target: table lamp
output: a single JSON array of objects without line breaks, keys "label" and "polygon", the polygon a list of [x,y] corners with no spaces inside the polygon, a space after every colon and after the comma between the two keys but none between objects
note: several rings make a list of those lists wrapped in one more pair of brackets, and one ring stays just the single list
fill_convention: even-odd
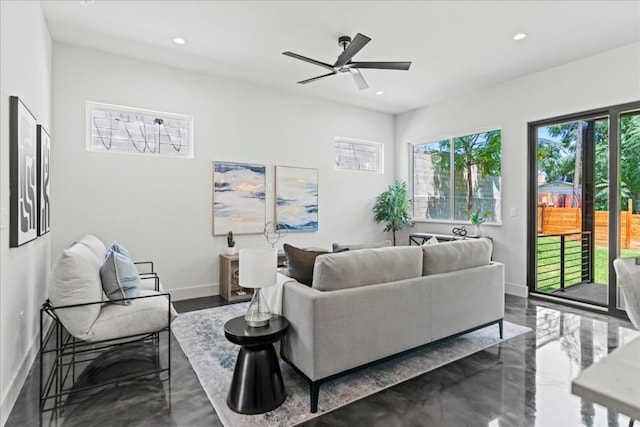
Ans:
[{"label": "table lamp", "polygon": [[239,254],[239,286],[246,288],[255,288],[248,310],[245,315],[245,320],[248,326],[253,327],[260,327],[267,326],[271,317],[270,309],[261,292],[261,288],[275,285],[277,282],[277,248],[272,248],[268,249],[240,249]]}]

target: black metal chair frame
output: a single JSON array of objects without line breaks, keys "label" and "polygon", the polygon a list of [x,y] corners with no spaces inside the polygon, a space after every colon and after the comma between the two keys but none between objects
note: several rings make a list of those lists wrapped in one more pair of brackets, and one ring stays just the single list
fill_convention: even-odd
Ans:
[{"label": "black metal chair frame", "polygon": [[[39,404],[41,421],[46,412],[52,411],[52,418],[61,414],[69,395],[113,385],[136,378],[151,377],[161,381],[167,381],[170,391],[171,365],[171,339],[170,334],[171,312],[171,298],[169,293],[161,293],[157,295],[140,296],[132,299],[155,298],[162,296],[167,297],[167,322],[165,327],[157,331],[120,337],[101,341],[84,341],[76,338],[69,333],[54,311],[59,309],[109,303],[109,301],[102,301],[53,307],[48,299],[42,306],[40,312],[40,399]],[[123,375],[103,383],[84,387],[75,387],[76,380],[86,366],[108,348],[142,345],[152,346],[155,355],[154,369]],[[159,277],[153,271],[153,262],[138,262],[137,265],[147,264],[151,266],[151,272],[141,274],[141,279],[153,279],[155,283],[155,290],[159,291]],[[160,356],[160,341],[162,333],[166,334],[167,349],[166,366],[163,366]],[[49,367],[45,367],[45,361],[53,355],[53,361]],[[47,326],[48,321],[52,319],[52,324]],[[52,340],[56,343],[50,348]]]}]

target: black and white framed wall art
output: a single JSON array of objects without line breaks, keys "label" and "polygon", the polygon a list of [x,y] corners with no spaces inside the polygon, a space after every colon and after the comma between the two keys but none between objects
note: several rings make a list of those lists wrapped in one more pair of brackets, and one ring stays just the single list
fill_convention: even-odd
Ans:
[{"label": "black and white framed wall art", "polygon": [[50,223],[50,158],[51,138],[42,125],[37,125],[37,159],[38,205],[38,235],[43,235],[50,231],[51,224]]},{"label": "black and white framed wall art", "polygon": [[17,247],[37,238],[38,208],[37,190],[38,186],[37,179],[37,150],[36,119],[18,97],[10,96],[10,247]]}]

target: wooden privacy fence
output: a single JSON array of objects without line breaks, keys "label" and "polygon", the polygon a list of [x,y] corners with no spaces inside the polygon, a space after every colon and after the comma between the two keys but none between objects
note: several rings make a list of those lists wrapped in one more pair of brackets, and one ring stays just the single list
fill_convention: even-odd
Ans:
[{"label": "wooden privacy fence", "polygon": [[[549,207],[539,204],[538,207],[538,234],[544,235],[568,233],[582,230],[582,215],[581,208],[563,208]],[[632,214],[632,201],[629,199],[628,210],[620,213],[620,239],[621,249],[629,249],[640,250],[640,214]],[[595,211],[595,223],[594,238],[596,246],[608,246],[608,229],[609,222],[608,215],[608,211]]]}]

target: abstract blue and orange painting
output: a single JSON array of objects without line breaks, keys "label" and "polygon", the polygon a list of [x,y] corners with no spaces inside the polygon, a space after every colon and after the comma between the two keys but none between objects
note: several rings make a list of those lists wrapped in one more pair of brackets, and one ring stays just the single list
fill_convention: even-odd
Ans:
[{"label": "abstract blue and orange painting", "polygon": [[265,192],[266,166],[262,165],[242,163],[213,161],[213,235],[225,235],[229,230],[236,234],[262,233],[264,229],[266,212]]},{"label": "abstract blue and orange painting", "polygon": [[275,215],[277,228],[290,231],[318,231],[318,173],[317,169],[294,167],[276,166],[276,198]]}]

